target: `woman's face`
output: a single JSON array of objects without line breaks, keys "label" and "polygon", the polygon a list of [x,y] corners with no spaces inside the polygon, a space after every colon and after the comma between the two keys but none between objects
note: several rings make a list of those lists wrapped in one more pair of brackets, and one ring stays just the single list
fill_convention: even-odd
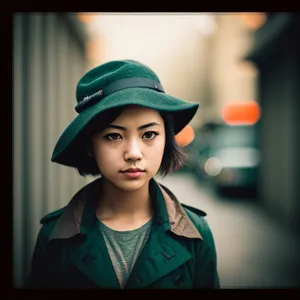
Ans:
[{"label": "woman's face", "polygon": [[132,191],[137,190],[144,186],[156,174],[160,167],[164,151],[165,143],[165,128],[163,119],[157,111],[148,108],[136,106],[130,106],[123,110],[121,115],[106,128],[102,131],[97,133],[92,136],[92,150],[94,158],[103,177],[116,187],[126,191]]}]

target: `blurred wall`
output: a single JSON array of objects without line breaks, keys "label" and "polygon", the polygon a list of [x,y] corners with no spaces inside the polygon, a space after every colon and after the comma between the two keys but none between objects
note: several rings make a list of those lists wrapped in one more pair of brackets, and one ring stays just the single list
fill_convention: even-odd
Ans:
[{"label": "blurred wall", "polygon": [[56,142],[63,130],[76,115],[76,111],[71,109],[76,104],[75,93],[76,85],[79,79],[86,70],[86,64],[84,43],[85,35],[75,18],[69,17],[63,14],[17,13],[13,15],[13,285],[18,287],[24,283],[30,267],[30,262],[34,245],[40,228],[39,220],[47,213],[65,206],[75,192],[86,183],[86,179],[81,178],[74,169],[61,166],[50,162],[51,155]]},{"label": "blurred wall", "polygon": [[300,234],[300,189],[299,185],[300,165],[299,147],[300,143],[299,125],[300,97],[300,13],[269,13],[268,20],[265,26],[256,31],[254,39],[254,45],[247,58],[255,63],[259,69],[259,99],[263,112],[261,138],[262,155],[261,182],[260,187],[265,206],[283,223],[287,225],[296,233]]},{"label": "blurred wall", "polygon": [[215,36],[212,37],[209,44],[210,51],[209,62],[207,73],[209,77],[210,95],[211,102],[208,106],[207,120],[213,119],[219,121],[223,121],[221,118],[221,112],[224,105],[230,102],[256,100],[257,80],[257,71],[254,64],[246,63],[243,59],[245,55],[252,45],[252,30],[246,27],[240,18],[242,14],[238,13],[221,13],[216,15],[217,30]]}]

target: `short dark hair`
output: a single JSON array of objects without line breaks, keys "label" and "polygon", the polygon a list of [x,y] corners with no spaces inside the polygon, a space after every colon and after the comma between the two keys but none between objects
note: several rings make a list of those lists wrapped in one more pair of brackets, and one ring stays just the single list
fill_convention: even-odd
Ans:
[{"label": "short dark hair", "polygon": [[[86,150],[91,149],[92,135],[95,133],[103,130],[119,116],[126,107],[118,107],[110,110],[106,113],[101,114],[101,118],[95,118],[89,123],[84,131],[84,135],[81,136],[78,145],[81,149],[78,161],[76,168],[79,174],[82,176],[90,175],[95,176],[100,175],[101,173],[93,157],[86,154]],[[159,112],[164,121],[166,137],[165,146],[161,165],[158,171],[158,173],[164,177],[168,174],[182,167],[187,156],[182,147],[177,144],[175,140],[174,129],[174,121],[172,115],[166,112]]]}]

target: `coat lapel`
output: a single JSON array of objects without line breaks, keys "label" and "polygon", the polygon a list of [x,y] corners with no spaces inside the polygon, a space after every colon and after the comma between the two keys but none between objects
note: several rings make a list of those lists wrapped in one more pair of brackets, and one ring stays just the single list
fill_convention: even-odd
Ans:
[{"label": "coat lapel", "polygon": [[98,231],[97,226],[95,226],[94,230],[88,234],[85,238],[86,240],[74,251],[71,257],[71,262],[86,276],[91,280],[98,286],[102,288],[113,289],[119,289],[120,287],[119,283],[117,278],[106,247],[105,242],[102,236]]},{"label": "coat lapel", "polygon": [[148,241],[143,250],[132,271],[128,281],[125,287],[127,289],[145,288],[164,276],[171,272],[189,260],[191,257],[190,253],[177,241],[173,238],[167,235],[162,228],[153,228],[148,240]]},{"label": "coat lapel", "polygon": [[82,216],[80,227],[80,231],[83,236],[84,241],[72,252],[71,261],[78,269],[98,286],[102,288],[115,289],[121,288],[116,275],[103,237],[99,230],[99,222],[96,216],[95,209],[95,197],[89,197],[90,199],[86,204]]},{"label": "coat lapel", "polygon": [[153,226],[147,242],[143,250],[132,271],[125,288],[131,289],[138,288],[143,288],[149,286],[160,278],[166,275],[185,263],[191,258],[191,254],[188,251],[178,240],[171,236],[171,226],[169,221],[169,217],[163,193],[156,182],[152,181],[150,184],[149,189],[154,205],[154,210],[155,212]]}]

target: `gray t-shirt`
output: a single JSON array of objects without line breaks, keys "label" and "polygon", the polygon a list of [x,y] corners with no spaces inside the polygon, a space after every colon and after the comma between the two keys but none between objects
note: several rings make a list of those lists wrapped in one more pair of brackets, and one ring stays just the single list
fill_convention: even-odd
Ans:
[{"label": "gray t-shirt", "polygon": [[148,238],[151,229],[152,219],[140,227],[136,229],[127,231],[117,231],[110,228],[106,226],[103,222],[99,222],[101,231],[103,235],[111,260],[114,267],[115,272],[120,284],[121,288],[124,288],[135,263],[141,252]]}]

